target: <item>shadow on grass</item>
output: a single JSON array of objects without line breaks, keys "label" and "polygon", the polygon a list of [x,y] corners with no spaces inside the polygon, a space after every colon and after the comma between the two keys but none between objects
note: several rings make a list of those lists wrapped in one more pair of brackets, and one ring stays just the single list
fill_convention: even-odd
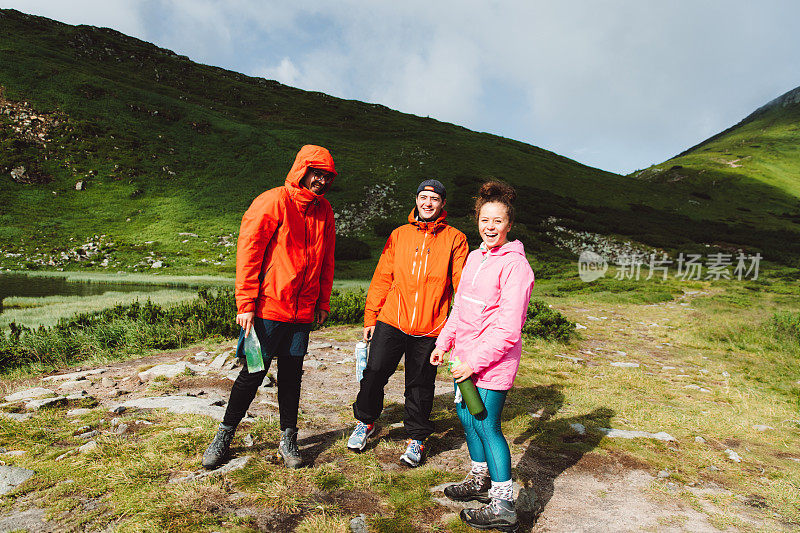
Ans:
[{"label": "shadow on grass", "polygon": [[[553,496],[555,479],[565,471],[577,463],[587,453],[594,449],[603,437],[600,433],[587,430],[592,427],[611,427],[611,420],[616,413],[605,406],[583,415],[552,420],[545,416],[531,421],[528,428],[512,441],[516,444],[521,444],[529,440],[526,450],[516,465],[516,477],[530,501],[531,505],[525,506],[519,516],[524,531],[531,530],[538,516]],[[587,431],[582,435],[570,425],[581,424]]]}]

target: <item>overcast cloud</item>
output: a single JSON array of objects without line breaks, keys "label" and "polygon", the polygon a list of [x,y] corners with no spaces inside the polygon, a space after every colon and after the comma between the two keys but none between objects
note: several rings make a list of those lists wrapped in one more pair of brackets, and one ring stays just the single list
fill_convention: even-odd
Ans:
[{"label": "overcast cloud", "polygon": [[800,85],[800,3],[793,0],[752,2],[747,0],[691,1],[608,0],[560,1],[364,1],[154,0],[61,1],[56,0],[0,1],[0,5],[70,23],[107,26],[167,48],[198,61],[345,98],[362,100],[531,143],[599,168],[624,174],[662,161],[733,124],[764,103]]}]

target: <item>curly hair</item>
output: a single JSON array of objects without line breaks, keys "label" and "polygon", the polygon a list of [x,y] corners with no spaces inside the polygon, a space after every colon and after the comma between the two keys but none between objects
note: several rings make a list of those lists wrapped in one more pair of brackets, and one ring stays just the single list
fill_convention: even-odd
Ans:
[{"label": "curly hair", "polygon": [[515,189],[510,185],[506,183],[498,181],[490,181],[482,184],[478,195],[475,199],[475,213],[476,221],[480,216],[480,212],[482,208],[486,203],[497,202],[506,206],[507,214],[510,223],[514,222],[514,208],[513,204],[517,195]]}]

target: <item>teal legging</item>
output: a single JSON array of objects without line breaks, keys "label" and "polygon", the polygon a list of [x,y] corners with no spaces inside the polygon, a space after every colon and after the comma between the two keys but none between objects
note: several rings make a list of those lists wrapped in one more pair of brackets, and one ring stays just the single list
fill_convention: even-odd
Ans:
[{"label": "teal legging", "polygon": [[498,482],[511,480],[511,460],[509,446],[502,432],[500,418],[508,390],[493,390],[477,387],[478,392],[484,404],[486,411],[478,417],[473,416],[468,410],[464,401],[457,404],[457,413],[465,431],[466,440],[470,456],[473,461],[487,463],[490,476],[493,481]]}]

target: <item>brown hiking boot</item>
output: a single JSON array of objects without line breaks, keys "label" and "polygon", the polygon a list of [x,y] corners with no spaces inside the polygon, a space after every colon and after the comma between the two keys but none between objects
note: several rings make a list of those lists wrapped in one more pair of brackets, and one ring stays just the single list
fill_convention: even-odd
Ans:
[{"label": "brown hiking boot", "polygon": [[489,476],[477,476],[470,473],[463,482],[445,487],[443,492],[448,498],[454,501],[464,502],[469,501],[478,501],[484,503],[489,503],[491,499],[488,493],[491,486],[491,480]]}]

